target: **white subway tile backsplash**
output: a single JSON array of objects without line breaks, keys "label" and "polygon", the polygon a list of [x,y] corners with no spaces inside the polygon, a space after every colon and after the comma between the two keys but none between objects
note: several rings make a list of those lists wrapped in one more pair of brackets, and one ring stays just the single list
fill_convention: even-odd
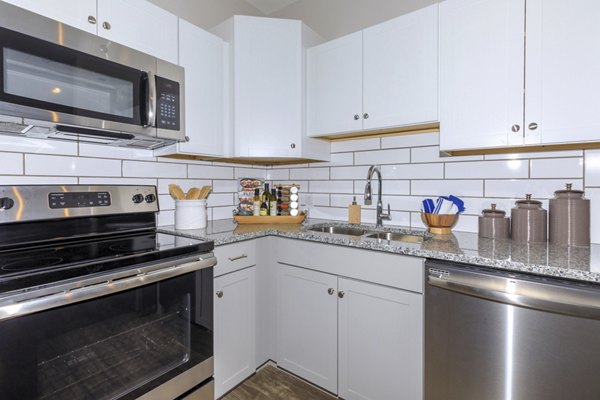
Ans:
[{"label": "white subway tile backsplash", "polygon": [[79,184],[98,185],[153,185],[153,186],[157,185],[157,180],[150,178],[132,178],[110,177],[106,178],[102,177],[83,177],[79,178]]},{"label": "white subway tile backsplash", "polygon": [[557,159],[542,159],[530,160],[531,167],[530,178],[580,178],[583,174],[583,158],[559,158]]},{"label": "white subway tile backsplash", "polygon": [[580,179],[521,179],[517,180],[485,180],[485,197],[498,197],[515,198],[520,199],[525,198],[525,194],[531,194],[535,198],[550,198],[554,197],[554,191],[564,189],[566,183],[572,183],[574,189],[583,189],[583,181]]},{"label": "white subway tile backsplash", "polygon": [[364,166],[353,166],[351,167],[331,167],[331,179],[366,179],[368,171],[368,167]]},{"label": "white subway tile backsplash", "polygon": [[212,218],[213,220],[224,219],[232,219],[233,217],[233,210],[237,207],[233,206],[224,206],[220,207],[214,207],[211,209],[212,213]]},{"label": "white subway tile backsplash", "polygon": [[246,178],[250,178],[265,179],[266,177],[266,169],[261,169],[246,167],[235,167],[234,170],[234,179]]},{"label": "white subway tile backsplash", "polygon": [[225,167],[204,165],[188,165],[188,178],[213,179],[232,179],[234,176],[234,168],[229,167]]},{"label": "white subway tile backsplash", "polygon": [[294,180],[329,180],[329,168],[306,168],[290,169],[290,175],[289,179]]},{"label": "white subway tile backsplash", "polygon": [[239,189],[239,181],[237,180],[214,180],[213,183],[213,193],[232,192],[237,192]]},{"label": "white subway tile backsplash", "polygon": [[529,164],[527,160],[508,160],[504,161],[491,161],[469,162],[447,163],[445,167],[445,179],[463,179],[478,178],[482,179],[507,178],[527,178],[529,174]]},{"label": "white subway tile backsplash", "polygon": [[123,177],[144,177],[167,178],[187,178],[187,165],[183,164],[134,161],[124,160],[123,163]]},{"label": "white subway tile backsplash", "polygon": [[74,184],[78,183],[78,177],[64,177],[34,176],[12,175],[0,175],[0,185],[59,185],[66,184],[64,185]]},{"label": "white subway tile backsplash", "polygon": [[310,181],[309,188],[309,192],[314,193],[353,193],[353,181]]},{"label": "white subway tile backsplash", "polygon": [[[385,180],[383,184],[383,188],[382,190],[384,194],[393,195],[406,195],[410,194],[410,180]],[[365,180],[358,181],[354,180],[354,193],[363,194],[364,192],[367,181]],[[378,189],[378,182],[375,178],[372,181],[372,189],[373,193],[377,193]]]},{"label": "white subway tile backsplash", "polygon": [[200,188],[206,185],[212,185],[213,181],[209,180],[197,179],[158,179],[158,193],[163,194],[169,194],[168,184],[176,184],[180,186],[184,192],[188,193],[187,192],[190,188],[195,187]]},{"label": "white subway tile backsplash", "polygon": [[475,161],[483,160],[483,156],[447,156],[441,157],[440,155],[439,146],[432,146],[428,147],[416,147],[411,149],[411,157],[410,162],[415,163],[443,162]]},{"label": "white subway tile backsplash", "polygon": [[69,176],[102,176],[106,177],[115,176],[121,176],[121,160],[111,160],[96,158],[70,157],[64,156],[52,156],[32,154],[25,154],[25,173],[28,175]]},{"label": "white subway tile backsplash", "polygon": [[385,165],[381,167],[382,175],[384,180],[391,179],[442,179],[444,175],[444,164],[434,163],[429,164],[413,164],[391,165]]},{"label": "white subway tile backsplash", "polygon": [[13,152],[56,155],[77,155],[78,148],[76,142],[68,142],[57,140],[46,140],[22,137],[0,135],[0,149],[4,151]]},{"label": "white subway tile backsplash", "polygon": [[175,209],[175,201],[170,195],[166,194],[162,194],[158,196],[158,198],[160,210],[171,210]]},{"label": "white subway tile backsplash", "polygon": [[425,133],[404,135],[385,137],[381,138],[381,148],[402,148],[422,146],[434,146],[439,144],[439,132],[432,132],[430,133]]},{"label": "white subway tile backsplash", "polygon": [[152,150],[139,149],[111,146],[80,143],[79,146],[79,156],[121,159],[127,159],[141,161],[155,161],[156,159],[153,154]]},{"label": "white subway tile backsplash", "polygon": [[365,139],[352,139],[339,141],[335,141],[331,143],[331,152],[333,153],[354,151],[367,150],[380,149],[380,138],[367,138]]},{"label": "white subway tile backsplash", "polygon": [[329,162],[323,162],[313,163],[308,166],[313,167],[336,166],[350,166],[354,164],[354,153],[351,152],[347,153],[332,153]]},{"label": "white subway tile backsplash", "polygon": [[228,206],[236,204],[234,200],[234,195],[231,193],[212,193],[207,200],[207,206],[210,207]]},{"label": "white subway tile backsplash", "polygon": [[330,206],[330,194],[306,193],[302,193],[300,199],[300,203],[309,206]]},{"label": "white subway tile backsplash", "polygon": [[163,210],[158,214],[157,223],[159,226],[174,225],[174,210]]},{"label": "white subway tile backsplash", "polygon": [[413,180],[411,183],[411,195],[416,196],[444,196],[452,194],[460,197],[463,196],[483,197],[483,180]]},{"label": "white subway tile backsplash", "polygon": [[371,165],[410,163],[410,149],[390,149],[388,150],[380,150],[357,152],[355,154],[355,165]]},{"label": "white subway tile backsplash", "polygon": [[0,152],[0,174],[10,174],[14,175],[19,174],[23,174],[23,155],[16,153],[8,153]]},{"label": "white subway tile backsplash", "polygon": [[266,179],[271,181],[276,180],[289,180],[290,178],[290,170],[288,169],[269,169],[267,170],[266,171]]}]

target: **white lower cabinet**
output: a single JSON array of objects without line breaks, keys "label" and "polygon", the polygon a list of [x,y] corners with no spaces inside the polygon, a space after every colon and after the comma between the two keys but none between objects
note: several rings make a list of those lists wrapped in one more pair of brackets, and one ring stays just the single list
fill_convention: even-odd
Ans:
[{"label": "white lower cabinet", "polygon": [[423,319],[422,315],[423,303],[422,295],[384,286],[339,277],[338,284],[339,295],[338,312],[339,389],[338,393],[341,398],[349,400],[422,399],[422,379]]},{"label": "white lower cabinet", "polygon": [[423,300],[421,294],[289,265],[279,264],[278,269],[278,365],[287,370],[347,400],[381,400],[400,399],[415,400],[422,399],[423,341]]},{"label": "white lower cabinet", "polygon": [[278,307],[279,311],[277,320],[278,328],[278,345],[277,360],[279,366],[333,393],[337,393],[337,277],[329,274],[283,265],[278,265]]}]

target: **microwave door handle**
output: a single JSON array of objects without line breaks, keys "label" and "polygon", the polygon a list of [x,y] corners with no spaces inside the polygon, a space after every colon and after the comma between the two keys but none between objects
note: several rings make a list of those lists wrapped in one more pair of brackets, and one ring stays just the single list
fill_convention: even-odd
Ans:
[{"label": "microwave door handle", "polygon": [[145,128],[154,126],[156,121],[156,81],[153,73],[149,71],[144,73],[142,80],[144,86],[145,100],[145,107],[142,108],[142,124]]}]

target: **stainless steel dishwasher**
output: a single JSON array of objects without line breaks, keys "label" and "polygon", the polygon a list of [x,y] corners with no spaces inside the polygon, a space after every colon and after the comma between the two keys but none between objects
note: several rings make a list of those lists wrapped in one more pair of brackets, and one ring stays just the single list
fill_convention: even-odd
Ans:
[{"label": "stainless steel dishwasher", "polygon": [[600,285],[561,281],[557,279],[505,272],[440,261],[426,261],[425,322],[425,400],[599,400],[600,395]]}]

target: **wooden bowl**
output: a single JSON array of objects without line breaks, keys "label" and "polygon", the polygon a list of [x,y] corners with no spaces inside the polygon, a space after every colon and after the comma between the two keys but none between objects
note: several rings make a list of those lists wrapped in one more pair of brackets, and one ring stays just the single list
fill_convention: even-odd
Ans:
[{"label": "wooden bowl", "polygon": [[451,229],[457,221],[459,216],[458,214],[430,214],[421,212],[421,216],[422,220],[428,227],[428,231],[433,234],[444,235],[451,234]]}]

